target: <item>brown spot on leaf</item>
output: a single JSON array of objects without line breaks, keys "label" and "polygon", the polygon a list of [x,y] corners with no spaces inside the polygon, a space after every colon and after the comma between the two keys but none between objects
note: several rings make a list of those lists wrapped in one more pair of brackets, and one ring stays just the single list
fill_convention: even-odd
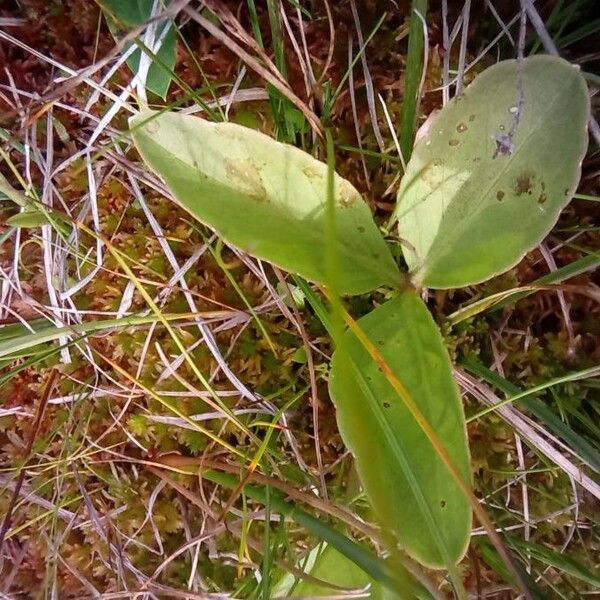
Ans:
[{"label": "brown spot on leaf", "polygon": [[457,146],[459,144],[459,140],[455,139],[450,139],[448,143],[449,143],[450,146]]},{"label": "brown spot on leaf", "polygon": [[469,117],[469,121],[472,122],[475,120],[476,116],[475,114],[471,114]]},{"label": "brown spot on leaf", "polygon": [[545,193],[541,193],[538,198],[537,202],[540,204],[541,204],[545,203],[547,199],[547,195]]},{"label": "brown spot on leaf", "polygon": [[459,123],[456,128],[457,132],[462,133],[463,133],[469,129],[465,123]]},{"label": "brown spot on leaf", "polygon": [[505,192],[502,190],[498,190],[496,194],[496,197],[498,201],[502,201],[505,195]]},{"label": "brown spot on leaf", "polygon": [[535,177],[532,173],[528,172],[524,172],[518,176],[514,185],[514,191],[517,196],[520,196],[524,194],[531,194],[533,186],[533,181]]},{"label": "brown spot on leaf", "polygon": [[388,408],[390,408],[391,404],[388,402],[383,402],[383,407],[387,409]]}]

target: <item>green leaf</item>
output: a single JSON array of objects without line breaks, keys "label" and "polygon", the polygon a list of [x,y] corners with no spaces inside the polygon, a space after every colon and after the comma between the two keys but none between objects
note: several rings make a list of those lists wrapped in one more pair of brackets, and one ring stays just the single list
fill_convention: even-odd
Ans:
[{"label": "green leaf", "polygon": [[[165,99],[172,79],[172,74],[176,61],[176,30],[172,20],[158,25],[157,39],[164,37],[162,44],[156,55],[158,60],[153,60],[148,72],[146,80],[146,88],[150,91]],[[107,21],[112,34],[116,36],[119,26],[133,28],[144,24],[151,16],[154,0],[103,0],[102,5],[107,15]],[[143,49],[139,48],[132,53],[126,61],[133,73],[137,73]],[[131,45],[127,45],[123,51],[128,50]]]},{"label": "green leaf", "polygon": [[27,207],[33,204],[33,201],[29,198],[21,191],[15,189],[0,172],[0,192],[19,206],[23,207]]},{"label": "green leaf", "polygon": [[[312,579],[296,579],[291,573],[284,576],[273,591],[272,597],[308,597],[340,595],[351,590],[369,590],[369,594],[365,597],[374,600],[392,599],[397,597],[396,593],[389,590],[375,581],[354,563],[334,548],[323,542],[311,551],[304,562],[303,571],[309,574]],[[324,582],[321,586],[318,581]]]},{"label": "green leaf", "polygon": [[[482,559],[490,568],[501,576],[506,581],[516,586],[515,579],[513,575],[507,568],[504,562],[487,538],[480,536],[474,536],[474,546],[478,551]],[[537,583],[523,567],[520,563],[516,563],[516,569],[527,584],[528,590],[533,600],[547,600],[548,596],[539,587]]]},{"label": "green leaf", "polygon": [[9,217],[6,221],[7,225],[19,228],[35,228],[49,223],[48,217],[43,212],[34,210],[26,210]]},{"label": "green leaf", "polygon": [[[573,196],[579,180],[581,163],[586,150],[588,137],[586,128],[590,107],[586,84],[578,69],[558,57],[535,56],[524,60],[522,67],[523,102],[520,119],[516,125],[519,110],[516,60],[504,61],[486,70],[459,96],[453,100],[432,119],[429,130],[416,145],[400,187],[395,217],[399,223],[399,236],[404,242],[404,255],[416,283],[433,288],[459,287],[482,281],[515,265],[525,253],[539,243],[556,222],[560,212]],[[512,152],[498,152],[498,147],[509,147],[512,138]]]},{"label": "green leaf", "polygon": [[529,542],[524,543],[516,540],[511,540],[513,545],[528,551],[532,557],[546,565],[550,565],[561,572],[566,573],[592,586],[596,589],[600,589],[600,575],[596,572],[592,572],[585,566],[578,562],[570,556],[553,550],[542,545]]},{"label": "green leaf", "polygon": [[[251,254],[321,284],[327,284],[325,224],[327,166],[295,147],[277,142],[262,133],[231,123],[212,123],[193,116],[145,111],[132,119],[130,126],[135,143],[146,163],[163,177],[179,203],[199,220],[217,231],[226,241]],[[350,183],[335,175],[336,236],[334,242],[339,259],[338,292],[346,294],[364,293],[383,285],[399,285],[402,277],[362,198]]]},{"label": "green leaf", "polygon": [[102,7],[117,18],[120,24],[129,27],[135,27],[141,25],[150,17],[154,0],[102,0]]},{"label": "green leaf", "polygon": [[[471,529],[471,509],[469,503],[425,434],[376,363],[353,333],[346,332],[341,354],[339,349],[334,353],[330,382],[330,392],[337,409],[338,426],[344,441],[355,457],[357,470],[366,493],[383,528],[396,534],[406,552],[427,566],[438,568],[455,564],[465,553]],[[452,375],[450,362],[438,330],[426,307],[413,291],[407,290],[359,320],[358,324],[372,343],[376,346],[394,374],[403,384],[443,442],[449,454],[466,481],[470,480],[470,465],[463,409]]]}]

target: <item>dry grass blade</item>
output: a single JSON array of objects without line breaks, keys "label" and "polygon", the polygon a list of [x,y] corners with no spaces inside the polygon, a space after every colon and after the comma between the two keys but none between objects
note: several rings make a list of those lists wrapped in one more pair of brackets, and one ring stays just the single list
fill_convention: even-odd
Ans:
[{"label": "dry grass blade", "polygon": [[[305,562],[310,550],[324,540],[314,521],[358,545],[379,564],[384,533],[372,524],[366,495],[357,482],[352,457],[340,437],[327,391],[333,338],[301,282],[221,241],[176,206],[166,184],[140,161],[125,125],[144,106],[243,124],[277,136],[317,157],[324,157],[321,116],[335,139],[337,169],[364,195],[379,226],[412,145],[413,125],[399,127],[395,117],[412,102],[415,123],[446,102],[479,70],[504,58],[524,57],[532,34],[550,54],[562,53],[564,32],[594,29],[591,0],[547,6],[527,0],[510,7],[494,1],[425,3],[297,2],[144,0],[144,25],[109,30],[108,2],[27,2],[2,4],[0,29],[0,451],[3,468],[0,477],[0,597],[243,600],[276,598],[278,580],[285,574],[326,589],[324,598],[368,597],[371,590],[317,576]],[[484,381],[457,368],[455,378],[464,393],[474,468],[472,503],[483,523],[473,530],[470,557],[448,572],[424,571],[401,555],[402,566],[437,599],[451,592],[473,598],[509,596],[515,582],[497,558],[493,565],[477,548],[503,537],[542,594],[589,596],[592,586],[576,577],[595,568],[593,502],[600,501],[596,448],[600,437],[593,400],[598,384],[590,362],[598,350],[593,334],[600,296],[594,283],[595,211],[597,158],[592,152],[583,163],[584,175],[579,192],[547,242],[510,273],[482,286],[429,294],[428,303],[456,360]],[[590,70],[596,57],[590,35],[565,47],[572,63]],[[359,317],[388,297],[387,289],[348,300],[349,313]],[[5,220],[32,209],[49,218],[36,227],[14,227]],[[172,82],[164,98],[153,93],[150,73],[159,65]],[[281,516],[273,499],[314,519],[312,525]],[[167,29],[173,41],[174,68],[165,70],[162,57]],[[416,50],[409,62],[405,40],[410,21]],[[468,367],[467,352],[480,356],[482,371]],[[545,405],[546,414],[529,411],[529,399]],[[539,557],[539,546],[556,555],[556,564]],[[600,141],[600,126],[591,119],[590,134]],[[443,442],[421,422],[443,455]],[[391,380],[398,394],[410,403],[398,381]],[[376,347],[368,352],[386,370]],[[385,233],[396,258],[399,250]]]},{"label": "dry grass blade", "polygon": [[[312,494],[299,491],[287,483],[254,471],[246,473],[246,481],[257,483],[277,489],[293,500],[304,503],[316,509],[345,523],[356,531],[376,541],[379,537],[377,530],[348,511],[325,500],[320,499]],[[170,456],[159,459],[158,464],[167,467],[178,469],[193,468],[192,472],[201,472],[202,468],[218,470],[236,475],[240,473],[239,466],[205,458],[182,457]]]},{"label": "dry grass blade", "polygon": [[58,380],[58,372],[53,370],[46,384],[43,393],[36,411],[36,415],[30,435],[24,450],[25,462],[20,468],[18,478],[14,487],[13,494],[1,524],[0,529],[0,572],[2,567],[3,557],[2,551],[6,537],[11,525],[11,520],[13,511],[25,479],[26,471],[25,466],[30,457],[36,437],[41,426],[42,420],[50,395],[51,395]]},{"label": "dry grass blade", "polygon": [[236,42],[219,29],[210,21],[196,11],[187,8],[183,10],[190,18],[198,23],[207,31],[243,60],[245,64],[278,90],[281,94],[293,103],[305,116],[316,134],[322,136],[322,127],[318,118],[305,102],[298,97],[294,92],[268,69],[262,66],[257,59],[252,56]]},{"label": "dry grass blade", "polygon": [[[555,449],[538,431],[541,426],[532,422],[510,405],[504,405],[497,409],[499,415],[514,427],[521,437],[531,443],[541,452],[556,464],[575,481],[596,498],[600,499],[600,486],[578,467],[565,457],[563,453]],[[454,371],[461,387],[481,400],[490,407],[503,402],[488,387],[469,374],[458,369]]]}]

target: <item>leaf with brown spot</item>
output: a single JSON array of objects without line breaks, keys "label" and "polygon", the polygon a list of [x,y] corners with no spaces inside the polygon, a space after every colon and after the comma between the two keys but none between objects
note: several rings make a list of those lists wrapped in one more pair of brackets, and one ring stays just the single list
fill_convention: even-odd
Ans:
[{"label": "leaf with brown spot", "polygon": [[483,281],[514,266],[526,252],[536,246],[555,224],[561,211],[572,197],[578,185],[582,160],[588,144],[587,124],[590,108],[587,86],[579,70],[560,58],[548,56],[534,56],[524,60],[522,69],[523,107],[518,121],[517,64],[514,60],[501,62],[483,72],[465,91],[461,98],[453,100],[434,117],[425,136],[417,142],[400,187],[395,215],[401,240],[405,240],[404,255],[416,284],[436,288],[460,287]]},{"label": "leaf with brown spot", "polygon": [[[229,243],[251,254],[318,283],[327,285],[328,271],[325,258],[328,241],[326,235],[327,166],[296,147],[280,143],[257,131],[230,123],[215,123],[182,114],[145,111],[131,120],[131,132],[137,147],[146,163],[164,179],[176,199],[192,216],[215,230]],[[396,286],[401,284],[402,276],[365,203],[358,192],[347,180],[334,175],[334,196],[336,232],[333,240],[339,260],[338,286],[341,294],[365,293],[383,285]]]}]

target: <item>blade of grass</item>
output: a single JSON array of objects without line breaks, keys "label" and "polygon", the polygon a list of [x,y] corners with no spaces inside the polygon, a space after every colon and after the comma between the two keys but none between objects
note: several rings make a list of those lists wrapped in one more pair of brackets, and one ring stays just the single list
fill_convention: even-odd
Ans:
[{"label": "blade of grass", "polygon": [[[304,527],[317,538],[327,542],[362,568],[365,572],[391,589],[395,589],[395,578],[388,565],[365,548],[314,516],[286,500],[284,495],[275,489],[271,489],[267,499],[267,485],[259,485],[245,484],[243,488],[246,495],[250,498],[264,505],[269,501],[272,512],[277,512]],[[241,481],[234,475],[212,469],[202,469],[200,472],[203,478],[230,489],[236,489]],[[150,466],[147,468],[163,480],[165,476],[155,467]],[[178,473],[181,469],[175,469]]]},{"label": "blade of grass", "polygon": [[118,319],[100,320],[71,325],[67,327],[55,327],[51,322],[43,320],[49,325],[32,333],[27,330],[26,334],[22,335],[16,334],[16,329],[12,329],[7,339],[3,337],[4,328],[0,329],[0,358],[9,357],[18,352],[32,348],[41,344],[54,341],[65,335],[76,335],[83,337],[97,333],[160,322],[164,320],[170,322],[186,319],[193,318],[196,313],[183,313],[179,314],[163,314],[160,318],[155,315],[140,316],[136,315],[122,317]]},{"label": "blade of grass", "polygon": [[[481,555],[484,562],[489,567],[505,580],[514,584],[513,576],[507,569],[491,544],[483,538],[475,537],[473,543]],[[523,568],[520,564],[518,568],[521,575],[528,583],[530,589],[534,600],[547,600],[547,596],[542,591],[537,584]]]},{"label": "blade of grass", "polygon": [[596,589],[600,589],[600,576],[585,567],[571,557],[563,553],[559,553],[545,546],[531,542],[525,542],[511,537],[509,544],[516,549],[526,550],[530,554],[532,558],[546,565],[551,566],[560,571],[568,574],[592,586]]},{"label": "blade of grass", "polygon": [[588,22],[571,32],[560,37],[556,41],[556,43],[559,48],[563,49],[587,37],[597,34],[600,30],[600,18]]},{"label": "blade of grass", "polygon": [[502,406],[513,403],[517,401],[559,384],[566,383],[572,381],[576,381],[583,378],[590,377],[600,374],[600,366],[596,366],[585,369],[556,378],[534,387],[528,390],[522,391],[480,411],[467,419],[467,423],[471,422],[478,419],[487,414],[496,410]]},{"label": "blade of grass", "polygon": [[423,22],[421,18],[425,19],[427,11],[427,0],[413,0],[411,11],[409,42],[406,63],[404,97],[403,101],[400,132],[400,145],[404,159],[407,163],[412,153],[413,139],[418,110],[418,94],[422,71],[422,58],[424,43],[424,35]]},{"label": "blade of grass", "polygon": [[[600,202],[600,196],[595,196],[584,194],[574,194],[573,198],[595,202]],[[599,81],[600,83],[600,78]]]},{"label": "blade of grass", "polygon": [[543,286],[560,283],[572,277],[596,268],[600,263],[600,252],[594,252],[537,279],[529,285],[504,291],[479,300],[459,309],[447,317],[448,321],[452,326],[478,314],[492,310],[497,310],[507,305],[518,301],[543,288]]},{"label": "blade of grass", "polygon": [[363,45],[359,49],[348,68],[345,72],[340,82],[335,90],[328,99],[328,107],[325,107],[323,111],[325,115],[329,115],[330,111],[342,92],[350,75],[350,71],[358,62],[361,58],[366,48],[377,32],[383,24],[387,15],[388,14],[384,12],[379,19],[365,40]]},{"label": "blade of grass", "polygon": [[471,373],[483,379],[512,398],[520,396],[518,402],[556,435],[571,447],[574,452],[600,474],[600,453],[594,448],[581,436],[576,433],[565,423],[544,403],[535,398],[524,396],[520,388],[496,373],[491,371],[478,361],[472,358],[460,360],[460,364]]},{"label": "blade of grass", "polygon": [[262,577],[261,583],[263,600],[269,600],[271,595],[270,593],[272,576],[271,578],[271,541],[270,536],[271,530],[270,526],[271,518],[271,488],[266,486],[265,493],[265,519],[264,542],[264,546],[265,550],[261,569]]}]

